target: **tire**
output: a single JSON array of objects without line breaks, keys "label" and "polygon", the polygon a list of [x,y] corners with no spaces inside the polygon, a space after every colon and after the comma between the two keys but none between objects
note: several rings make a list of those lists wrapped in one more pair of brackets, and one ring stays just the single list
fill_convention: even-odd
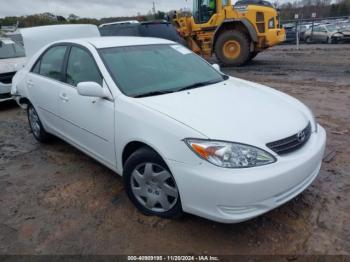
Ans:
[{"label": "tire", "polygon": [[306,37],[305,40],[306,45],[307,44],[311,44],[312,42],[310,37]]},{"label": "tire", "polygon": [[252,51],[254,52],[250,52],[248,60],[249,61],[253,60],[258,54],[260,52]]},{"label": "tire", "polygon": [[33,134],[34,138],[38,141],[42,143],[46,143],[50,141],[51,137],[51,135],[50,134],[46,132],[38,115],[35,109],[32,104],[28,104],[27,110],[27,114],[29,125]]},{"label": "tire", "polygon": [[338,42],[337,38],[330,38],[329,43],[332,44],[337,44]]},{"label": "tire", "polygon": [[123,180],[125,190],[128,196],[131,201],[139,211],[146,215],[157,216],[164,218],[178,218],[183,214],[179,192],[175,180],[166,164],[160,156],[154,151],[146,147],[143,147],[132,154],[127,160],[124,167]]},{"label": "tire", "polygon": [[235,30],[233,31],[227,31],[219,35],[215,45],[215,52],[217,57],[219,61],[222,66],[240,66],[244,64],[249,60],[250,50],[250,41],[244,33]]}]

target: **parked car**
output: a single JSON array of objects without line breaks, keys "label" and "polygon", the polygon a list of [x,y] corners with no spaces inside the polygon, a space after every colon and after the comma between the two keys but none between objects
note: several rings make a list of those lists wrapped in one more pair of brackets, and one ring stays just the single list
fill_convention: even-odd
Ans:
[{"label": "parked car", "polygon": [[6,38],[0,38],[0,102],[6,101],[12,99],[11,93],[11,87],[12,79],[18,69],[22,67],[26,59],[25,54],[23,47],[19,45],[10,39]]},{"label": "parked car", "polygon": [[181,44],[186,46],[186,41],[180,36],[176,28],[169,22],[161,20],[163,21],[152,21],[144,22],[122,23],[120,22],[108,24],[104,24],[98,27],[102,36],[130,36],[153,37],[160,38],[170,40]]},{"label": "parked car", "polygon": [[[295,43],[297,38],[296,34],[297,36],[296,25],[293,23],[288,24],[284,25],[284,27],[286,31],[286,39],[285,43]],[[304,41],[305,37],[304,38],[305,32],[312,26],[308,24],[300,24],[302,25],[298,25],[299,35],[299,39],[300,41]]]},{"label": "parked car", "polygon": [[317,42],[326,43],[335,43],[339,42],[342,38],[343,36],[339,31],[337,26],[330,24],[326,24],[328,25],[321,25],[315,26],[312,31],[312,27],[308,30],[306,31],[304,35],[305,41],[307,43]]},{"label": "parked car", "polygon": [[19,104],[27,109],[29,124],[36,139],[41,142],[47,142],[51,135],[58,136],[121,175],[127,194],[134,205],[145,214],[169,218],[179,216],[183,211],[220,222],[230,223],[243,221],[260,215],[288,201],[306,189],[313,181],[319,172],[325,147],[326,137],[325,130],[317,124],[310,110],[299,101],[285,94],[265,86],[225,75],[220,70],[218,65],[213,66],[186,48],[174,42],[162,39],[133,37],[100,37],[94,38],[58,41],[48,45],[32,57],[24,68],[15,75],[12,92]]},{"label": "parked car", "polygon": [[296,41],[296,29],[295,25],[291,25],[293,26],[284,26],[284,28],[286,32],[286,40],[283,42],[287,44],[295,43]]}]

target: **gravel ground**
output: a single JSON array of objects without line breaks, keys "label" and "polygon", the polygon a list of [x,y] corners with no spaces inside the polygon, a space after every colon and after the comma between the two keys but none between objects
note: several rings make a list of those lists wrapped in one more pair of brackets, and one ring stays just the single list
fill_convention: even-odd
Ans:
[{"label": "gravel ground", "polygon": [[312,108],[319,122],[327,129],[328,139],[326,154],[331,154],[323,164],[319,177],[305,192],[285,205],[257,218],[244,223],[228,225],[220,224],[189,215],[175,221],[143,216],[134,208],[125,195],[120,177],[59,139],[48,145],[38,144],[30,134],[25,113],[13,103],[0,104],[0,254],[222,254],[337,254],[350,255],[350,65],[350,45],[311,45],[302,47],[299,51],[293,46],[279,46],[261,54],[246,67],[222,69],[228,74],[268,85],[296,97]]}]

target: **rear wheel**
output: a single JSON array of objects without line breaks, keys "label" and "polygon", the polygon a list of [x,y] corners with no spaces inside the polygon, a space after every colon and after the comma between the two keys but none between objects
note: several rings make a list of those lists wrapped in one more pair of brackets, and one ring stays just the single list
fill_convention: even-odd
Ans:
[{"label": "rear wheel", "polygon": [[307,44],[311,44],[312,42],[312,41],[311,37],[307,37],[306,36],[305,41]]},{"label": "rear wheel", "polygon": [[248,61],[250,56],[250,42],[247,36],[241,32],[237,31],[226,31],[219,36],[216,42],[215,47],[215,52],[218,59],[223,66],[238,66],[242,65]]},{"label": "rear wheel", "polygon": [[138,150],[129,157],[124,166],[123,179],[125,189],[128,196],[134,205],[143,213],[147,215],[154,215],[166,218],[176,218],[182,214],[182,210],[179,192],[174,178],[167,166],[160,156],[154,151],[146,147]]},{"label": "rear wheel", "polygon": [[49,141],[51,137],[51,135],[45,131],[45,130],[37,113],[33,105],[29,104],[28,105],[27,110],[27,114],[30,127],[35,138],[37,140],[40,142],[45,143]]}]

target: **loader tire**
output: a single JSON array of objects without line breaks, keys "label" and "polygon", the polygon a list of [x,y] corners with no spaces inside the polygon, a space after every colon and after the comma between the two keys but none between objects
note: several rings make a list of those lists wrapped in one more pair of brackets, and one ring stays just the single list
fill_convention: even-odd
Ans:
[{"label": "loader tire", "polygon": [[253,60],[258,54],[260,52],[252,51],[254,52],[250,52],[248,60],[249,61]]},{"label": "loader tire", "polygon": [[244,64],[249,61],[250,53],[250,41],[247,36],[243,33],[238,31],[226,31],[219,36],[216,42],[215,47],[215,52],[217,57],[219,61],[222,66],[240,66]]}]

